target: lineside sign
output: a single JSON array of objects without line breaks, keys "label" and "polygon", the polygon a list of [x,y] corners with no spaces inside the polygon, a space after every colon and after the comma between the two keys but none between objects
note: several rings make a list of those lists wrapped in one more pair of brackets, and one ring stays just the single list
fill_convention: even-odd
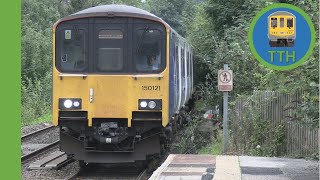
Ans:
[{"label": "lineside sign", "polygon": [[232,91],[233,87],[233,75],[232,70],[219,70],[218,73],[218,90],[221,91]]}]

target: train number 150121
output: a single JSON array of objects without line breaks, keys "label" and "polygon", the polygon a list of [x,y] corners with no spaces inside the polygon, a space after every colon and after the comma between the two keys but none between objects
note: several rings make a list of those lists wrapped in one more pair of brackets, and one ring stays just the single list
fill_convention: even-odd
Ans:
[{"label": "train number 150121", "polygon": [[142,86],[142,90],[147,91],[160,91],[160,86]]}]

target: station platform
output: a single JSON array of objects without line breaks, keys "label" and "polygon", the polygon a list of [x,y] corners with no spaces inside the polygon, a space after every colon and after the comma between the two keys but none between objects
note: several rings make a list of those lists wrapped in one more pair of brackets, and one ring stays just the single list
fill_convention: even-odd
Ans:
[{"label": "station platform", "polygon": [[170,154],[162,165],[155,171],[153,173],[149,180],[242,180],[285,180],[298,179],[309,180],[319,180],[319,165],[318,161],[299,159],[278,158],[270,157],[237,156],[224,156],[202,155],[171,154]]}]

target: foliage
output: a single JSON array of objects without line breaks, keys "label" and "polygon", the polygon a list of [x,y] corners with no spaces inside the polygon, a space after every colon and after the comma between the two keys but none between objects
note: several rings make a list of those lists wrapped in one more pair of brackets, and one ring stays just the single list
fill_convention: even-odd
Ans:
[{"label": "foliage", "polygon": [[223,148],[222,131],[220,130],[219,129],[217,138],[218,139],[214,140],[207,145],[199,149],[198,153],[201,154],[206,154],[217,155],[221,155],[223,150]]},{"label": "foliage", "polygon": [[23,82],[22,87],[22,95],[21,99],[22,107],[22,125],[26,125],[32,123],[35,119],[51,112],[51,73],[49,73],[40,80],[36,79],[32,82],[30,81],[32,80],[27,80],[27,84]]},{"label": "foliage", "polygon": [[[299,108],[295,109],[300,118],[295,119],[303,123],[312,125],[314,127],[319,127],[319,112],[317,104],[319,104],[319,38],[320,37],[316,36],[316,41],[314,50],[312,54],[305,64],[295,69],[288,71],[276,71],[270,70],[265,74],[261,76],[260,83],[260,89],[281,90],[279,91],[290,93],[300,91],[304,91],[303,101],[300,102]],[[301,1],[297,1],[289,0],[288,3],[291,3],[303,9],[311,18],[313,23],[316,30],[316,34],[319,34],[319,8],[317,3],[311,0]]]},{"label": "foliage", "polygon": [[264,101],[258,101],[255,96],[238,96],[239,102],[233,105],[230,109],[232,109],[230,116],[231,121],[230,125],[230,131],[231,151],[236,152],[242,154],[246,154],[260,156],[277,156],[281,155],[281,151],[280,147],[284,142],[284,126],[282,123],[274,124],[268,119],[263,118],[264,110],[268,108],[268,105],[271,99],[267,99]]},{"label": "foliage", "polygon": [[189,116],[191,116],[192,121],[190,121],[186,127],[184,127],[183,131],[179,131],[175,138],[176,138],[171,146],[171,148],[170,153],[191,154],[197,153],[198,150],[206,145],[211,142],[211,139],[207,137],[212,137],[210,133],[208,132],[203,131],[200,127],[204,121],[204,120],[199,113],[195,113],[191,114],[190,112]]},{"label": "foliage", "polygon": [[[217,89],[217,71],[223,68],[223,64],[229,64],[230,69],[234,71],[234,90],[229,94],[231,102],[240,94],[251,94],[253,90],[279,90],[283,92],[293,93],[299,91],[305,92],[304,98],[296,112],[301,116],[295,120],[318,127],[319,117],[318,109],[319,97],[319,70],[318,66],[319,52],[319,40],[317,36],[316,46],[312,55],[305,64],[293,70],[287,71],[276,71],[267,69],[258,63],[250,52],[249,46],[247,41],[250,22],[257,12],[268,5],[279,1],[227,0],[208,0],[196,6],[196,11],[192,22],[187,31],[188,37],[194,48],[195,54],[195,65],[196,79],[198,83],[197,90],[197,95],[205,99],[208,106],[213,106],[221,103],[221,98],[222,94]],[[316,28],[316,35],[319,31],[319,21],[318,23],[319,12],[317,3],[311,0],[301,1],[288,0],[287,2],[298,6],[306,11],[312,19]]]},{"label": "foliage", "polygon": [[186,28],[190,25],[190,19],[192,19],[194,11],[194,4],[193,0],[163,0],[159,1],[157,0],[147,0],[147,5],[146,3],[145,9],[158,16],[164,20],[166,22],[181,35],[185,37],[187,30]]}]

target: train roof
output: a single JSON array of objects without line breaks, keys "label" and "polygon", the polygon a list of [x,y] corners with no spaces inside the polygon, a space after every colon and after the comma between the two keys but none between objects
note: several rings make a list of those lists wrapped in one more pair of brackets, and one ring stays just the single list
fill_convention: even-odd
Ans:
[{"label": "train roof", "polygon": [[158,17],[151,13],[141,9],[135,7],[124,5],[102,5],[94,7],[93,7],[86,9],[83,10],[73,14],[74,15],[87,14],[106,13],[114,13],[115,15],[118,14],[128,14],[137,15],[150,16],[158,18]]},{"label": "train roof", "polygon": [[130,17],[134,17],[148,19],[155,21],[161,22],[162,23],[167,27],[175,34],[186,41],[183,37],[178,34],[173,28],[163,20],[157,16],[149,12],[132,6],[124,5],[119,5],[114,4],[110,5],[102,5],[89,8],[80,11],[60,19],[54,26],[57,26],[60,22],[75,19],[90,17],[111,17],[115,16]]},{"label": "train roof", "polygon": [[57,23],[64,21],[81,18],[92,17],[112,17],[116,16],[129,17],[134,17],[147,19],[160,22],[164,24],[166,26],[172,29],[167,23],[160,18],[153,14],[149,12],[132,6],[124,5],[116,5],[112,4],[114,5],[102,5],[85,9],[70,15],[59,20]]},{"label": "train roof", "polygon": [[275,12],[269,15],[269,17],[272,16],[277,16],[286,15],[290,15],[295,17],[294,14],[290,13],[292,12],[282,11],[278,11],[276,12]]}]

